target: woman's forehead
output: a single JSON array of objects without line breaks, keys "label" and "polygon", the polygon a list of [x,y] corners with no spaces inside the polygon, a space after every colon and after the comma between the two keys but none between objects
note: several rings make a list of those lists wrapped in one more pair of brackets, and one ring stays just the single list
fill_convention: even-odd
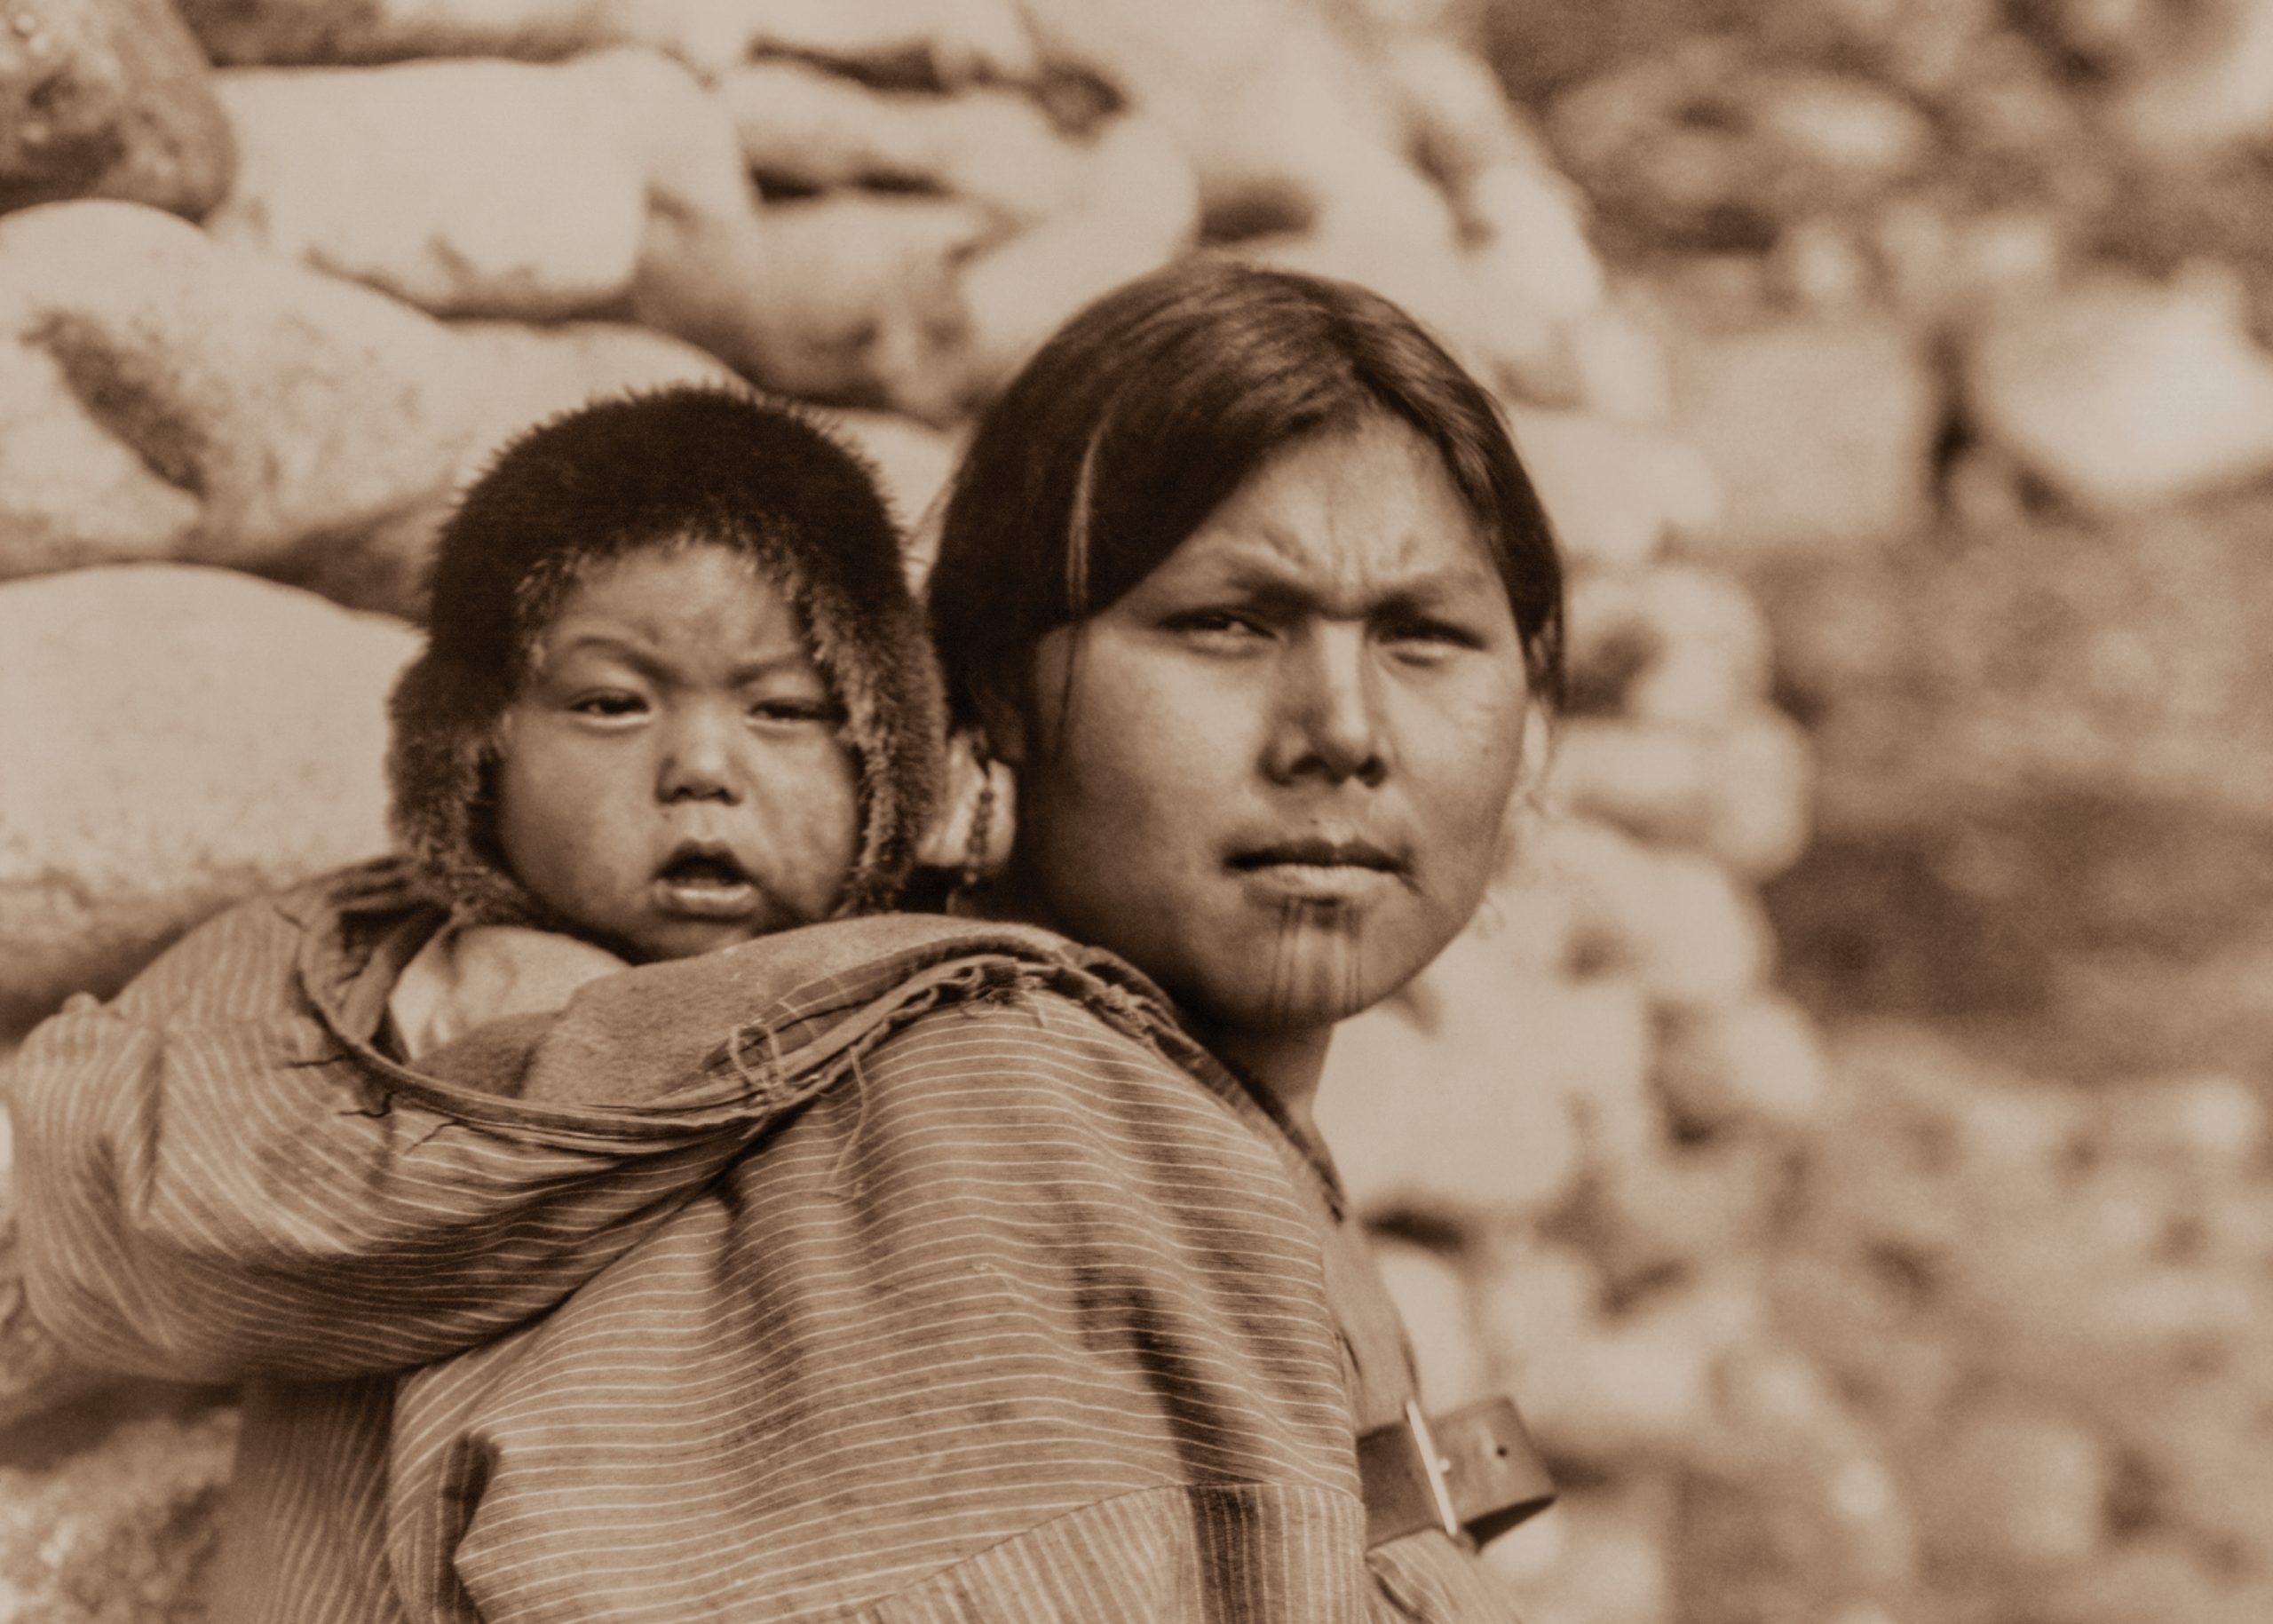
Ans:
[{"label": "woman's forehead", "polygon": [[1218,582],[1265,590],[1408,595],[1445,590],[1500,590],[1498,570],[1481,528],[1432,445],[1396,420],[1372,416],[1354,424],[1303,439],[1273,454],[1153,572],[1167,584]]}]

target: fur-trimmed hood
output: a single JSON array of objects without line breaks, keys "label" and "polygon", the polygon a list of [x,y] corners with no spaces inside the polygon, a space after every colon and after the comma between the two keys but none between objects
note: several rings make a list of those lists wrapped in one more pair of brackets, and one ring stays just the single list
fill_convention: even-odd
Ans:
[{"label": "fur-trimmed hood", "polygon": [[856,759],[862,829],[839,915],[875,911],[895,901],[942,793],[944,708],[926,622],[902,575],[899,534],[867,462],[805,415],[726,387],[685,386],[602,401],[546,422],[516,440],[468,492],[442,530],[433,563],[428,642],[392,692],[388,766],[392,828],[422,887],[463,922],[564,926],[506,868],[495,838],[491,778],[497,731],[535,646],[569,589],[592,565],[641,547],[690,535],[746,553],[781,586],[804,622],[817,666],[845,713],[844,737]]}]

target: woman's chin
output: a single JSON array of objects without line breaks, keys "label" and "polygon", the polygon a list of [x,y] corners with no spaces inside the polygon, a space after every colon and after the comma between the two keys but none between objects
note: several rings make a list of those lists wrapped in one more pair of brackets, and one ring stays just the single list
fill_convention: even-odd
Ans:
[{"label": "woman's chin", "polygon": [[1219,1023],[1258,1035],[1292,1037],[1327,1028],[1382,1002],[1410,979],[1410,973],[1385,973],[1379,964],[1357,965],[1329,960],[1313,963],[1278,965],[1274,976],[1242,976],[1235,986],[1219,989],[1219,995],[1210,1000]]}]

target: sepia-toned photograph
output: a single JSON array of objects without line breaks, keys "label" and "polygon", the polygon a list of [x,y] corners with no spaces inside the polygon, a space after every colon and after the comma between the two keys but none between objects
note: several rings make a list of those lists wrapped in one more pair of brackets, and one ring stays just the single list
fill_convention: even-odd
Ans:
[{"label": "sepia-toned photograph", "polygon": [[2269,1624],[2273,1582],[2273,0],[10,0],[0,7],[0,1624]]}]

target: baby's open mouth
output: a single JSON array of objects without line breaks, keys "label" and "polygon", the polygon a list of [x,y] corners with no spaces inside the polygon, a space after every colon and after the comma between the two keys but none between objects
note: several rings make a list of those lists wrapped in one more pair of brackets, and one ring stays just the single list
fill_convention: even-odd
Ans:
[{"label": "baby's open mouth", "polygon": [[674,852],[657,872],[654,890],[661,908],[668,914],[695,919],[738,920],[745,917],[755,905],[757,889],[741,863],[725,847],[689,844]]},{"label": "baby's open mouth", "polygon": [[748,875],[729,852],[686,852],[673,856],[659,873],[659,879],[676,886],[701,887],[726,887],[748,884]]}]

